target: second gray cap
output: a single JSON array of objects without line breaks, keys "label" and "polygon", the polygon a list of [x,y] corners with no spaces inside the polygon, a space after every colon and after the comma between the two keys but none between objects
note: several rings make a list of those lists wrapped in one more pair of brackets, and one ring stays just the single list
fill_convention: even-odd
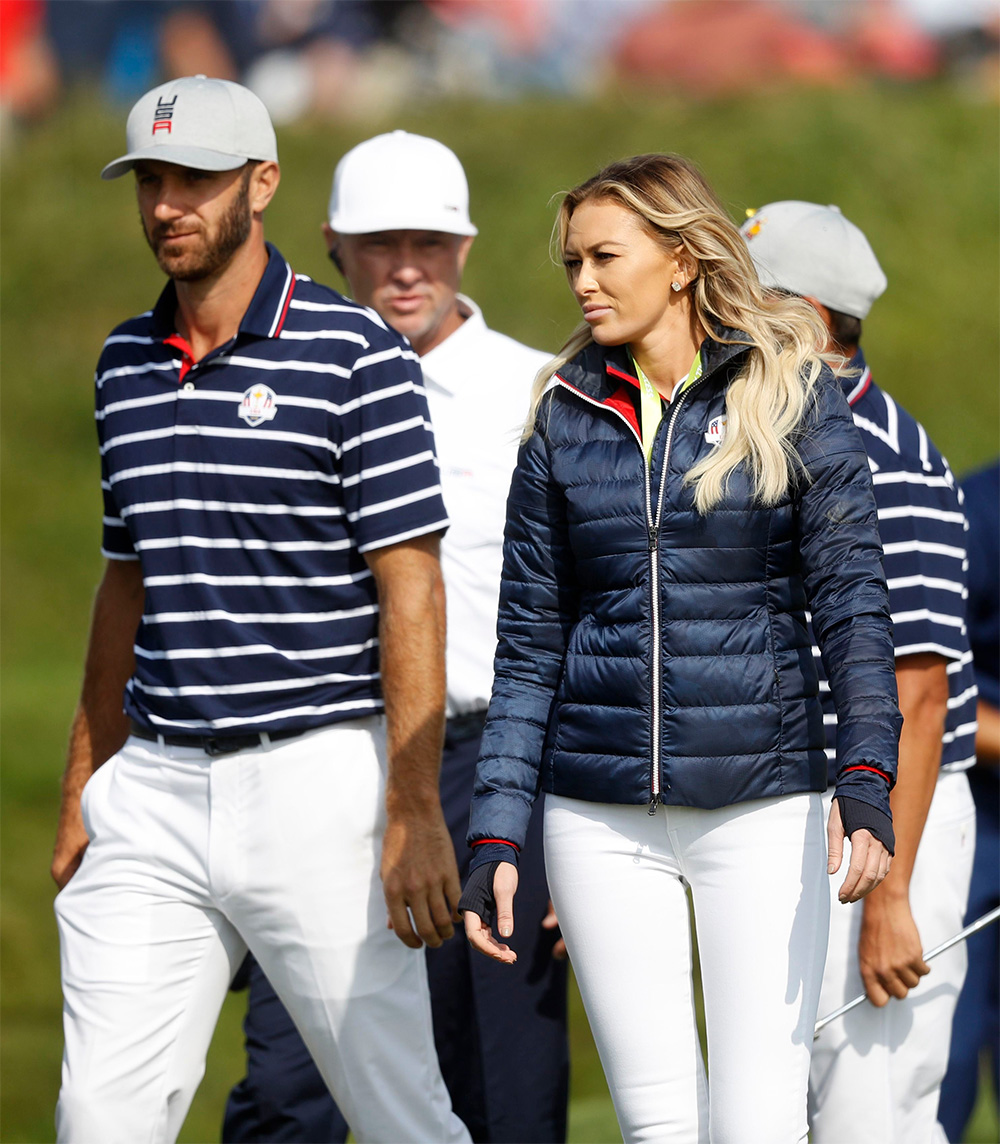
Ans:
[{"label": "second gray cap", "polygon": [[886,289],[887,279],[866,237],[860,229],[844,217],[836,205],[825,206],[800,200],[786,200],[768,204],[758,209],[741,227],[762,284],[771,287],[814,298],[830,309],[862,319],[867,317],[873,303]]}]

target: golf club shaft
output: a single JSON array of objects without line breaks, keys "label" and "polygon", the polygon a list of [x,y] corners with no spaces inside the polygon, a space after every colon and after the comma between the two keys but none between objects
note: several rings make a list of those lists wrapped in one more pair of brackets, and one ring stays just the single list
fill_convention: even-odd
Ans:
[{"label": "golf club shaft", "polygon": [[[996,907],[982,916],[949,939],[923,954],[923,959],[926,963],[953,946],[965,940],[971,935],[995,921],[1000,917],[1000,907]],[[867,993],[862,993],[849,1002],[817,1021],[814,1033],[814,1039],[826,1025],[855,1008],[867,1000]]]}]

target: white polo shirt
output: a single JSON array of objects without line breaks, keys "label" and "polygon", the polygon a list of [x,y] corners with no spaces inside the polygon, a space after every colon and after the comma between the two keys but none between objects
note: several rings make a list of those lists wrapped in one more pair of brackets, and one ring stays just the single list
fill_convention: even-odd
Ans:
[{"label": "white polo shirt", "polygon": [[480,309],[468,298],[459,294],[460,308],[468,315],[460,328],[420,359],[436,439],[442,490],[451,525],[442,542],[442,566],[447,596],[447,685],[449,717],[487,708],[491,692],[507,496],[535,374],[550,357],[487,328]]}]

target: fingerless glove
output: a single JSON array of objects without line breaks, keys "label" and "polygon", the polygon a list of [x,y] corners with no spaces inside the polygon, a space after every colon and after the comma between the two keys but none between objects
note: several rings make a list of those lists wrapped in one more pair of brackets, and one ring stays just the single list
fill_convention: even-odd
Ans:
[{"label": "fingerless glove", "polygon": [[887,848],[890,854],[894,856],[894,833],[890,816],[878,809],[863,801],[842,795],[836,795],[839,806],[845,835],[849,837],[857,830],[866,829]]}]

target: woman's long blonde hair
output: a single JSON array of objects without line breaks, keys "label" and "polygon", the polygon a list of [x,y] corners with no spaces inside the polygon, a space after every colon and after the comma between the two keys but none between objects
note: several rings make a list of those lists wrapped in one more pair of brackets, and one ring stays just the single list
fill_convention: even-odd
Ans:
[{"label": "woman's long blonde hair", "polygon": [[[727,425],[724,441],[686,474],[686,481],[695,486],[695,505],[704,514],[721,501],[730,475],[744,460],[750,465],[756,498],[764,505],[777,503],[785,494],[798,467],[793,437],[804,415],[821,368],[828,333],[819,316],[806,301],[762,289],[745,241],[700,173],[688,160],[670,154],[646,154],[613,163],[564,196],[552,237],[561,263],[571,217],[580,203],[597,200],[617,202],[640,217],[647,232],[672,255],[682,249],[697,262],[697,275],[690,285],[692,307],[701,326],[720,342],[751,345],[745,365],[728,387],[726,398]],[[534,431],[539,405],[553,375],[593,340],[589,325],[582,323],[535,379],[525,437]],[[719,325],[740,332],[731,337],[718,333]]]}]

